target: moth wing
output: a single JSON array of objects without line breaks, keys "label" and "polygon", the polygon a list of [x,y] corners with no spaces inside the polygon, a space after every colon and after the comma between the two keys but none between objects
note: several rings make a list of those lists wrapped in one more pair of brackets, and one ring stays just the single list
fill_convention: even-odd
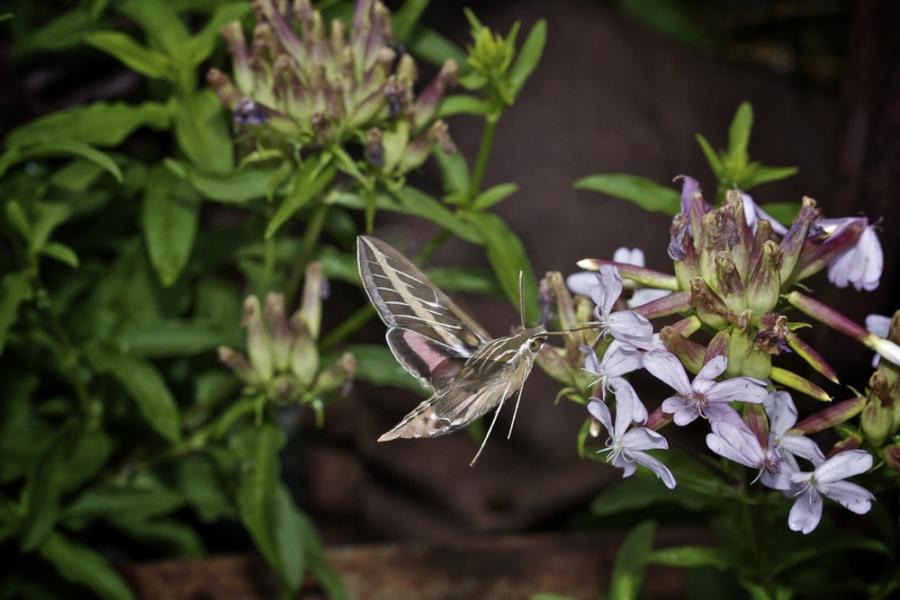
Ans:
[{"label": "moth wing", "polygon": [[462,357],[468,357],[491,339],[490,335],[429,280],[421,270],[394,248],[382,241],[370,236],[359,236],[357,242],[357,255],[360,277],[369,299],[386,325],[413,331],[450,348]]},{"label": "moth wing", "polygon": [[423,385],[432,390],[441,390],[459,373],[467,359],[452,347],[413,330],[399,327],[393,327],[388,330],[386,337],[389,348],[404,369],[419,380]]}]

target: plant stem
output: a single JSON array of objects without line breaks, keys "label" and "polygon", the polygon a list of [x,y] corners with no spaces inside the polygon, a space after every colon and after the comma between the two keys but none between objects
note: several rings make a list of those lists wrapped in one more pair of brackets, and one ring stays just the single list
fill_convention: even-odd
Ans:
[{"label": "plant stem", "polygon": [[445,228],[441,228],[435,236],[425,244],[414,260],[415,264],[422,265],[427,262],[440,247],[446,242],[451,232]]},{"label": "plant stem", "polygon": [[480,191],[492,145],[497,123],[499,119],[499,115],[489,115],[486,119],[472,176],[470,183],[469,196],[469,203],[471,203]]},{"label": "plant stem", "polygon": [[274,275],[275,263],[275,248],[276,240],[275,235],[264,239],[264,267],[261,293],[265,293],[270,292]]},{"label": "plant stem", "polygon": [[328,205],[322,204],[316,208],[309,221],[301,242],[300,251],[293,265],[285,286],[285,296],[289,301],[295,297],[298,291],[310,258],[318,242],[327,215]]}]

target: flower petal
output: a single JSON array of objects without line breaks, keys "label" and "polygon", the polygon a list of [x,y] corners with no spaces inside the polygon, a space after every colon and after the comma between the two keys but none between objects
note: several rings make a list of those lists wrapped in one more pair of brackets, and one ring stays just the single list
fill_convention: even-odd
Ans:
[{"label": "flower petal", "polygon": [[602,265],[597,275],[598,279],[599,285],[590,289],[590,296],[596,305],[599,311],[604,317],[608,317],[612,310],[615,301],[620,297],[623,286],[621,277],[618,271],[615,267],[608,265]]},{"label": "flower petal", "polygon": [[714,433],[706,435],[707,446],[714,452],[736,462],[752,468],[757,468],[765,462],[767,455],[760,445],[759,441],[756,436],[742,420],[740,426],[736,425],[729,421],[720,421],[715,424]]},{"label": "flower petal", "polygon": [[674,477],[670,470],[659,460],[643,452],[632,452],[630,454],[632,459],[638,463],[646,467],[654,473],[664,484],[669,489],[674,489],[677,485]]},{"label": "flower petal", "polygon": [[653,327],[649,320],[635,312],[626,310],[624,311],[618,311],[607,316],[604,323],[613,338],[638,346],[648,346],[652,341]]},{"label": "flower petal", "polygon": [[785,391],[779,391],[768,394],[765,403],[765,409],[770,421],[769,423],[770,431],[779,439],[791,428],[796,424],[798,415],[796,407],[789,393]]},{"label": "flower petal", "polygon": [[610,381],[610,385],[616,397],[616,413],[614,439],[621,439],[631,424],[635,422],[640,423],[646,422],[648,415],[646,409],[639,399],[634,389],[627,380],[620,378],[615,378]]},{"label": "flower petal", "polygon": [[585,354],[583,369],[589,373],[600,376],[600,369],[597,357],[594,349],[586,344],[582,344],[580,347],[580,351]]},{"label": "flower petal", "polygon": [[724,372],[727,367],[727,358],[724,356],[716,356],[704,365],[696,376],[696,379],[709,380],[713,380]]},{"label": "flower petal", "polygon": [[824,487],[822,491],[826,496],[842,505],[845,508],[857,514],[866,514],[871,508],[872,503],[875,499],[875,496],[863,487],[853,483],[844,481],[838,481]]},{"label": "flower petal", "polygon": [[566,280],[566,285],[572,293],[591,297],[591,290],[601,284],[596,272],[580,272],[569,275]]},{"label": "flower petal", "polygon": [[865,322],[866,329],[870,332],[882,338],[886,338],[888,335],[890,327],[891,319],[890,317],[876,314],[871,314],[866,317]]},{"label": "flower petal", "polygon": [[629,249],[626,247],[620,247],[614,252],[613,261],[625,264],[629,264],[641,267],[645,267],[645,257],[643,251],[639,248]]},{"label": "flower petal", "polygon": [[868,226],[861,236],[858,245],[864,256],[864,270],[859,285],[867,291],[872,291],[878,288],[883,269],[883,250],[873,226]]},{"label": "flower petal", "polygon": [[690,396],[693,390],[684,368],[676,356],[666,351],[656,350],[645,353],[643,360],[644,368],[657,378],[667,384],[682,396],[686,397]]},{"label": "flower petal", "polygon": [[780,448],[791,455],[803,458],[811,462],[817,466],[821,464],[825,461],[825,457],[818,445],[810,438],[800,435],[788,434],[781,438]]},{"label": "flower petal", "polygon": [[794,531],[798,531],[807,534],[814,530],[820,522],[823,502],[820,494],[814,490],[802,494],[798,497],[790,511],[788,519],[789,528]]},{"label": "flower petal", "polygon": [[604,375],[608,377],[619,377],[628,373],[632,372],[641,368],[643,364],[642,354],[636,347],[614,339],[607,349],[598,370],[598,374]]},{"label": "flower petal", "polygon": [[611,415],[609,410],[605,403],[600,400],[595,399],[588,403],[587,408],[590,414],[602,424],[606,428],[609,435],[613,435],[614,430]]},{"label": "flower petal", "polygon": [[706,435],[706,443],[708,448],[715,453],[727,459],[751,468],[756,468],[758,462],[751,459],[746,456],[732,445],[730,441],[724,437],[715,433],[711,433]]},{"label": "flower petal", "polygon": [[736,377],[731,379],[714,384],[706,393],[707,398],[710,403],[726,403],[738,401],[752,403],[763,403],[768,395],[768,391],[755,380],[747,377]]},{"label": "flower petal", "polygon": [[660,434],[645,427],[635,427],[626,433],[620,440],[627,450],[639,451],[657,449],[668,449],[668,444],[666,439]]},{"label": "flower petal", "polygon": [[847,450],[834,455],[815,469],[814,476],[818,483],[832,483],[867,471],[872,467],[873,461],[872,457],[868,452],[861,450]]},{"label": "flower petal", "polygon": [[700,415],[699,408],[696,402],[690,402],[679,396],[673,396],[663,401],[661,405],[663,412],[673,415],[673,420],[677,426],[684,426],[696,420]]}]

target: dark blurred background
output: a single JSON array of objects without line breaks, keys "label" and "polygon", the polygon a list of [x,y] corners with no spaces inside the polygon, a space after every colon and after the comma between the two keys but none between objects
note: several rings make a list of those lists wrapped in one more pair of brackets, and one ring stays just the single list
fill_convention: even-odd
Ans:
[{"label": "dark blurred background", "polygon": [[[517,182],[521,190],[497,209],[524,241],[538,277],[548,270],[573,271],[577,260],[586,256],[609,257],[619,246],[643,247],[650,267],[667,270],[668,220],[614,199],[573,188],[573,181],[591,173],[628,172],[668,183],[679,174],[692,174],[712,193],[715,183],[692,135],[700,131],[716,146],[724,146],[728,123],[740,101],[751,101],[755,114],[750,156],[767,164],[799,166],[798,176],[756,189],[755,198],[762,202],[799,201],[804,194],[816,198],[829,216],[865,214],[880,221],[886,268],[879,290],[866,294],[831,288],[822,276],[811,283],[817,294],[861,321],[871,310],[887,315],[900,305],[897,275],[900,167],[900,3],[891,0],[847,2],[832,0],[737,0],[723,1],[631,0],[473,1],[467,3],[485,24],[502,32],[521,19],[524,31],[540,17],[548,20],[549,36],[543,60],[516,103],[500,123],[485,183]],[[495,434],[475,468],[467,466],[477,446],[465,432],[427,441],[374,442],[420,400],[408,392],[358,385],[349,400],[330,406],[323,430],[304,417],[291,452],[292,483],[328,542],[447,539],[467,534],[561,530],[578,521],[595,493],[618,473],[577,457],[575,435],[585,416],[584,409],[569,402],[553,403],[558,387],[537,370],[528,383],[511,441]],[[93,100],[142,98],[144,81],[98,53],[87,51],[12,56],[12,40],[3,40],[0,88],[0,133],[44,113]],[[841,353],[844,340],[826,331],[817,341],[846,381],[864,387],[869,359],[865,352]],[[493,335],[505,334],[518,317],[507,301],[463,297],[461,302]],[[432,2],[423,22],[465,47],[469,29],[458,2]],[[379,216],[376,234],[400,240],[413,252],[435,232],[419,223]],[[482,249],[454,241],[436,255],[436,264],[484,265]],[[461,151],[474,157],[481,131],[475,118],[451,118],[451,132]],[[65,3],[14,1],[12,10],[36,24],[50,19]],[[359,303],[357,288],[340,288],[326,314],[334,325]],[[359,338],[376,343],[383,338],[383,326],[373,323]],[[241,541],[220,530],[223,549],[239,549]],[[645,399],[662,398],[663,389],[641,386]],[[426,168],[436,190],[438,177]],[[340,296],[353,296],[343,307]],[[849,391],[831,390],[838,398]]]}]

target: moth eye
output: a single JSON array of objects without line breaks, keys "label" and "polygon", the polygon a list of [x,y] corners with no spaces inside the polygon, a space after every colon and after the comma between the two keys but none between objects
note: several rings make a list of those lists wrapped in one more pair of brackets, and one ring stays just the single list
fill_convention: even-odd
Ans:
[{"label": "moth eye", "polygon": [[531,352],[536,353],[539,351],[542,345],[542,342],[537,339],[532,339],[530,340],[529,341],[529,348]]}]

